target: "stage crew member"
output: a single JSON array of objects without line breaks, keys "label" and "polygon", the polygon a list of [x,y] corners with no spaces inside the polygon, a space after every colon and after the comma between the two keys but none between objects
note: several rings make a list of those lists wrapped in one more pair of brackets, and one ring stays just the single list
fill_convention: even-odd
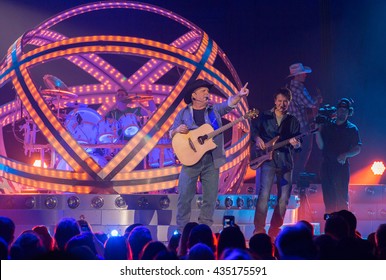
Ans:
[{"label": "stage crew member", "polygon": [[346,98],[342,98],[337,105],[336,119],[328,120],[323,124],[320,125],[320,130],[315,134],[317,146],[322,150],[323,159],[321,173],[323,197],[326,213],[330,213],[342,210],[348,210],[348,205],[349,201],[348,192],[350,172],[349,163],[349,158],[353,157],[359,154],[361,150],[361,142],[358,129],[356,125],[347,120],[353,113],[352,100]]}]

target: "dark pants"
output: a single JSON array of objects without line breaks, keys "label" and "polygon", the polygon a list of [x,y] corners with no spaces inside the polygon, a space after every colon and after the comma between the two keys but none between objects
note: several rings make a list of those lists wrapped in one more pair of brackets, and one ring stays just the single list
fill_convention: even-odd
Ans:
[{"label": "dark pants", "polygon": [[348,192],[350,173],[349,163],[342,165],[337,162],[326,162],[326,161],[322,163],[321,173],[322,185],[323,197],[325,208],[326,213],[330,213],[345,209],[348,210],[348,202],[349,204]]},{"label": "dark pants", "polygon": [[299,173],[308,171],[306,169],[312,150],[313,146],[313,137],[311,136],[305,136],[302,140],[302,147],[300,152],[298,152],[294,153],[294,164],[293,177],[293,181],[296,183],[299,178]]},{"label": "dark pants", "polygon": [[263,164],[261,168],[260,178],[260,188],[259,188],[254,219],[255,233],[265,232],[265,226],[268,209],[268,204],[270,197],[271,191],[275,176],[277,181],[277,200],[271,220],[268,234],[271,236],[275,236],[280,232],[280,228],[283,224],[284,218],[291,193],[292,187],[292,179],[291,181],[292,171],[288,171],[284,172],[280,169],[273,167],[268,164]]}]

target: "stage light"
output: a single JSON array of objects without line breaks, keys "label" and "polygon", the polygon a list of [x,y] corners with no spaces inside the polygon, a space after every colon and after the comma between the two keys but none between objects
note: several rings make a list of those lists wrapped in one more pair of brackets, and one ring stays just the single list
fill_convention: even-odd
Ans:
[{"label": "stage light", "polygon": [[383,175],[384,172],[386,168],[385,167],[383,162],[381,161],[375,161],[372,166],[371,169],[372,170],[374,175]]},{"label": "stage light", "polygon": [[238,197],[236,203],[237,207],[240,209],[242,209],[244,206],[244,200],[240,197]]},{"label": "stage light", "polygon": [[67,199],[67,204],[69,208],[73,209],[77,208],[80,204],[80,200],[79,198],[75,196],[72,196]]},{"label": "stage light", "polygon": [[226,197],[225,201],[224,203],[226,208],[228,209],[232,207],[233,205],[233,201],[230,197]]},{"label": "stage light", "polygon": [[58,200],[56,197],[50,196],[45,199],[45,206],[49,209],[53,209],[57,206]]},{"label": "stage light", "polygon": [[137,203],[140,208],[147,208],[149,205],[149,203],[147,199],[148,198],[142,197],[140,198],[139,199]]},{"label": "stage light", "polygon": [[254,193],[255,189],[254,187],[250,186],[247,188],[247,192],[251,194]]},{"label": "stage light", "polygon": [[196,203],[197,207],[200,208],[202,207],[203,203],[203,199],[201,196],[197,198]]},{"label": "stage light", "polygon": [[247,208],[250,209],[254,207],[254,200],[252,198],[248,198],[247,201]]},{"label": "stage light", "polygon": [[110,236],[116,237],[114,236],[119,236],[119,234],[117,230],[116,229],[113,229],[112,231],[111,229]]},{"label": "stage light", "polygon": [[384,208],[380,210],[379,213],[381,217],[386,218],[386,208],[385,210]]},{"label": "stage light", "polygon": [[[37,167],[41,167],[42,165],[42,164],[41,160],[35,160],[33,164],[33,166]],[[45,162],[44,163],[44,168],[47,168],[47,166]]]},{"label": "stage light", "polygon": [[91,206],[96,209],[98,209],[102,207],[104,205],[104,201],[102,197],[98,196],[97,196],[93,198],[91,202]]},{"label": "stage light", "polygon": [[274,209],[276,205],[277,201],[276,202],[276,197],[272,196],[270,196],[270,198],[268,202],[268,208],[270,209]]},{"label": "stage light", "polygon": [[35,207],[36,203],[36,201],[34,197],[27,197],[24,202],[24,204],[26,208],[31,209]]},{"label": "stage light", "polygon": [[168,208],[170,204],[170,199],[166,196],[164,196],[160,198],[160,205],[161,209],[166,209]]},{"label": "stage light", "polygon": [[127,207],[126,201],[121,197],[123,196],[118,196],[115,200],[115,204],[117,208],[123,208]]}]

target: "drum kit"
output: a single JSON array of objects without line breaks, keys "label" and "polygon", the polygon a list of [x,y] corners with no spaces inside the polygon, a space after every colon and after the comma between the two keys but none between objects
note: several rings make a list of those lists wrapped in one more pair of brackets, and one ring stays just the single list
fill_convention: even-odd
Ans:
[{"label": "drum kit", "polygon": [[[122,101],[132,108],[136,107],[140,110],[132,110],[136,113],[128,113],[124,114],[118,119],[102,116],[95,110],[89,107],[85,104],[74,101],[79,96],[70,91],[68,87],[58,78],[52,75],[45,75],[43,79],[47,89],[41,90],[41,93],[50,107],[52,111],[56,113],[58,119],[73,137],[100,166],[104,167],[107,163],[123,146],[131,137],[135,136],[141,127],[146,122],[148,118],[156,109],[152,96],[144,95],[138,95],[130,96]],[[163,137],[146,158],[147,163],[144,167],[151,168],[160,168],[175,164],[175,157],[171,147],[171,140],[167,137]],[[73,170],[60,156],[56,156],[55,161],[55,168],[63,170]],[[151,105],[145,107],[143,104]],[[65,104],[65,108],[60,104]]]}]

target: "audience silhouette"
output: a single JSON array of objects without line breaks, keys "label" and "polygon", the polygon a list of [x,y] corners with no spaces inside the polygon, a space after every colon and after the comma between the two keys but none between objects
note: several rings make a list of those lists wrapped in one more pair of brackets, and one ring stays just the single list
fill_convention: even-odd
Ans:
[{"label": "audience silhouette", "polygon": [[224,228],[221,232],[218,239],[217,252],[217,256],[220,257],[225,249],[230,248],[235,248],[246,249],[246,243],[244,235],[241,231],[238,226],[232,226]]},{"label": "audience silhouette", "polygon": [[152,241],[152,238],[150,230],[145,226],[135,226],[137,227],[133,228],[128,237],[129,246],[131,253],[132,259],[134,260],[138,260],[141,252],[148,242]]},{"label": "audience silhouette", "polygon": [[[237,224],[232,225],[214,233],[208,225],[192,222],[185,225],[182,234],[178,233],[171,235],[169,241],[164,243],[153,239],[149,227],[141,224],[132,224],[127,227],[123,236],[109,236],[105,233],[101,232],[94,233],[90,225],[85,220],[81,223],[70,217],[63,218],[56,225],[53,238],[46,225],[36,225],[30,230],[24,231],[15,239],[15,230],[17,226],[12,219],[0,215],[0,260],[46,260],[50,259],[97,260],[176,260],[180,259],[189,260],[309,260],[386,260],[386,224],[380,224],[376,231],[370,234],[367,239],[363,239],[357,228],[357,217],[347,209],[330,214],[326,220],[323,234],[315,234],[313,225],[304,219],[295,224],[284,226],[274,242],[266,233],[256,233],[247,240]],[[88,224],[86,229],[82,229],[84,224]]]},{"label": "audience silhouette", "polygon": [[111,260],[126,260],[131,259],[130,252],[128,246],[127,239],[123,236],[110,236],[105,243],[104,258],[104,259]]},{"label": "audience silhouette", "polygon": [[140,258],[138,259],[145,260],[153,260],[160,252],[164,251],[168,251],[168,250],[165,244],[159,241],[149,241],[144,247],[140,255]]},{"label": "audience silhouette", "polygon": [[199,224],[196,222],[190,222],[186,224],[181,235],[177,252],[177,256],[180,258],[182,258],[186,257],[188,250],[188,242],[190,233],[193,227],[197,226]]}]

